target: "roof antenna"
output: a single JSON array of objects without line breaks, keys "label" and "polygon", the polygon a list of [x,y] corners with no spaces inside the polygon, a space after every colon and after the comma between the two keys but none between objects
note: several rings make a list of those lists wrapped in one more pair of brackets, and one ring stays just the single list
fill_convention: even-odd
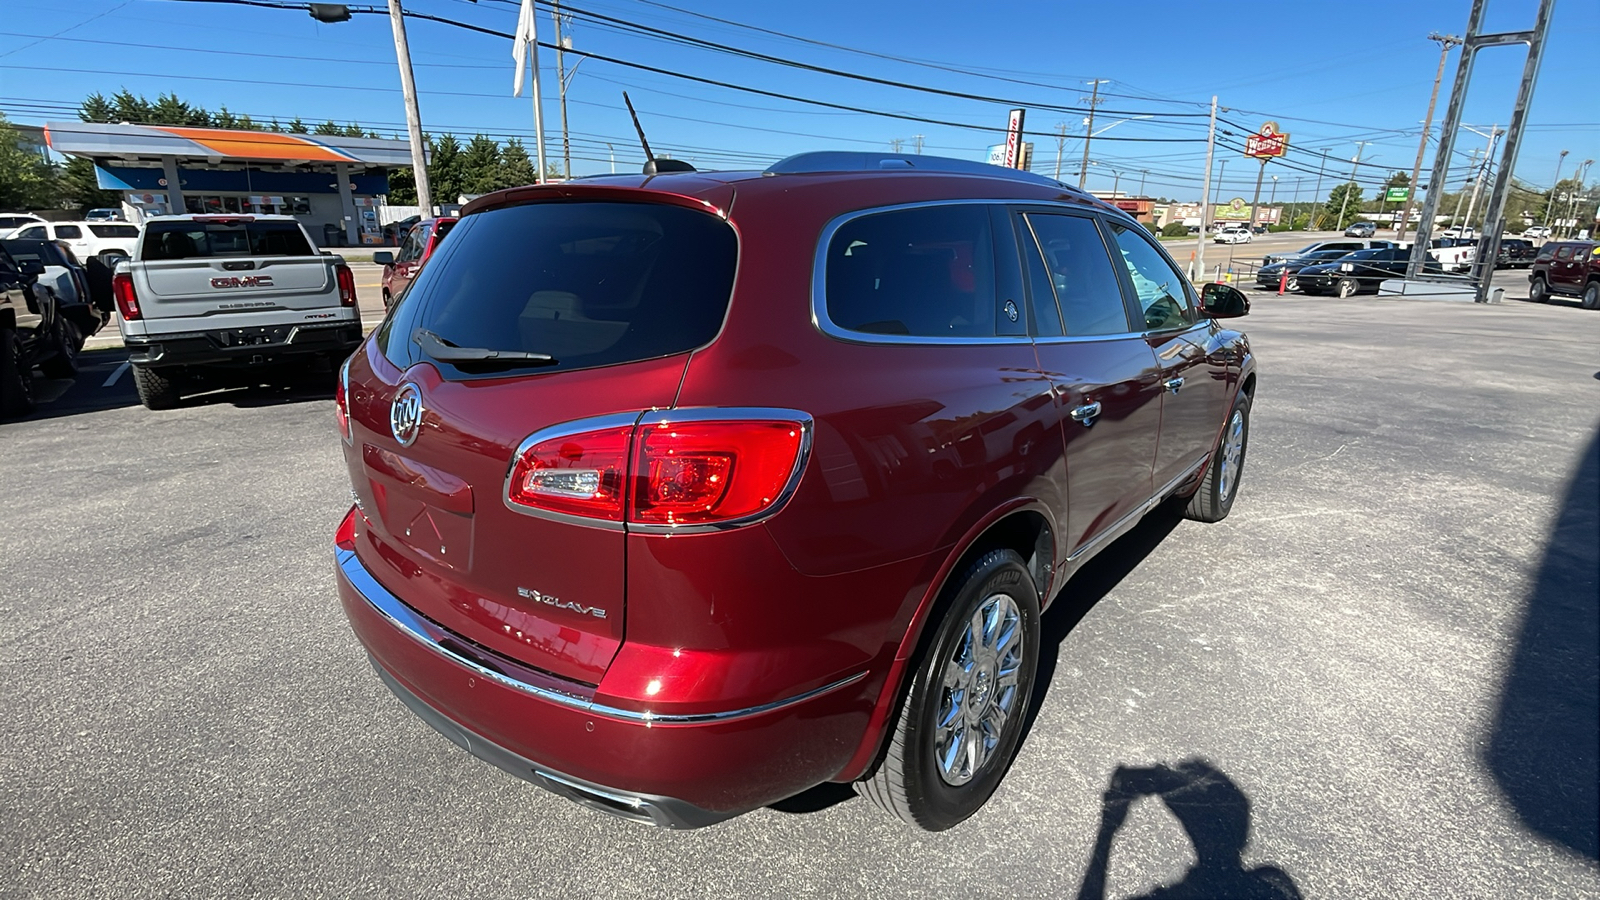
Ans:
[{"label": "roof antenna", "polygon": [[651,150],[628,93],[624,90],[623,97],[647,159],[642,173],[649,176],[670,172],[695,172],[695,168],[689,163],[679,160],[655,158]]}]

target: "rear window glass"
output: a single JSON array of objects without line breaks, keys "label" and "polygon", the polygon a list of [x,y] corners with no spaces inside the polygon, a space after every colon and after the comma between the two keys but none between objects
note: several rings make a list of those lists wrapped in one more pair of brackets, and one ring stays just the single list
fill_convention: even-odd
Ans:
[{"label": "rear window glass", "polygon": [[64,240],[77,240],[82,238],[82,233],[80,227],[73,225],[56,225],[55,230],[56,238]]},{"label": "rear window glass", "polygon": [[145,261],[234,256],[311,256],[315,254],[298,225],[292,222],[255,221],[251,222],[205,222],[189,220],[151,222],[146,226],[141,255]]},{"label": "rear window glass", "polygon": [[87,227],[96,236],[102,238],[138,238],[139,230],[137,226],[125,224],[92,224]]},{"label": "rear window glass", "polygon": [[720,328],[731,296],[737,260],[737,240],[733,229],[717,216],[681,207],[644,203],[575,202],[528,204],[476,213],[453,225],[447,251],[425,266],[391,320],[395,333],[382,335],[383,345],[391,360],[410,358],[418,328],[456,347],[548,354],[555,362],[541,367],[467,372],[441,362],[439,367],[453,378],[548,372],[632,362],[686,352],[711,342]]},{"label": "rear window glass", "polygon": [[827,317],[840,328],[862,333],[928,337],[995,337],[995,279],[991,222],[988,208],[976,203],[907,209],[864,216],[846,222],[833,235],[825,258]]}]

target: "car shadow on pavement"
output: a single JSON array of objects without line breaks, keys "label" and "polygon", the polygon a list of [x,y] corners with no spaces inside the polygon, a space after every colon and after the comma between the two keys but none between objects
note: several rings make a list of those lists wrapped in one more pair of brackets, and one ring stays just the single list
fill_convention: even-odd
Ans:
[{"label": "car shadow on pavement", "polygon": [[1162,764],[1146,767],[1117,766],[1103,796],[1101,821],[1091,858],[1076,895],[1079,900],[1105,899],[1112,842],[1136,799],[1158,796],[1183,827],[1193,845],[1196,861],[1178,883],[1160,887],[1139,897],[1166,900],[1229,898],[1236,900],[1298,900],[1303,896],[1290,875],[1271,865],[1245,870],[1242,857],[1250,835],[1250,800],[1240,787],[1211,762],[1196,757],[1171,766]]},{"label": "car shadow on pavement", "polygon": [[1526,609],[1520,636],[1507,674],[1485,760],[1498,785],[1528,829],[1592,860],[1600,860],[1600,434],[1598,430],[1581,459],[1553,528]]},{"label": "car shadow on pavement", "polygon": [[[0,425],[50,419],[109,410],[138,405],[139,401],[125,372],[118,373],[127,358],[127,353],[119,348],[106,350],[85,350],[76,359],[78,373],[73,379],[50,379],[37,374],[31,379],[36,408],[30,415],[0,420]],[[120,375],[108,385],[107,381],[114,374]]]}]

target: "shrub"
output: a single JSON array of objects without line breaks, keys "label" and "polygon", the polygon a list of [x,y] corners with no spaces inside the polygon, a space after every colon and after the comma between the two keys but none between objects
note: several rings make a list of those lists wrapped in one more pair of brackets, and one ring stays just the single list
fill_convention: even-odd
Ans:
[{"label": "shrub", "polygon": [[1154,235],[1160,236],[1161,232],[1153,222],[1142,222],[1141,224]]},{"label": "shrub", "polygon": [[1185,237],[1188,233],[1188,229],[1182,222],[1173,222],[1166,225],[1160,232],[1162,236],[1169,237]]}]

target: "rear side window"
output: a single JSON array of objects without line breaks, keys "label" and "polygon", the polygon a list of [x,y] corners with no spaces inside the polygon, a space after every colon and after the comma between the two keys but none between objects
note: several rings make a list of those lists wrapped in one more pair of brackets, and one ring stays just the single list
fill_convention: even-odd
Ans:
[{"label": "rear side window", "polygon": [[131,225],[104,225],[92,224],[87,227],[96,236],[102,238],[136,238],[139,234],[138,226]]},{"label": "rear side window", "polygon": [[1100,234],[1092,219],[1077,216],[1042,214],[1028,214],[1027,219],[1044,259],[1068,337],[1128,333],[1130,329],[1121,288]]},{"label": "rear side window", "polygon": [[146,227],[141,253],[142,260],[175,260],[195,258],[249,256],[311,256],[315,254],[298,225],[292,222],[263,221],[241,222],[211,222],[188,220],[150,222]]},{"label": "rear side window", "polygon": [[929,337],[983,338],[996,336],[993,234],[988,208],[978,203],[914,208],[862,216],[845,222],[831,237],[825,261],[827,316],[833,324],[845,330],[871,334]]},{"label": "rear side window", "polygon": [[[737,239],[731,226],[714,215],[680,207],[646,203],[569,202],[532,204],[491,210],[469,216],[453,227],[448,250],[425,266],[392,319],[399,332],[383,337],[391,361],[409,357],[418,328],[427,330],[451,346],[548,354],[555,362],[539,368],[510,370],[511,374],[585,368],[645,360],[685,352],[709,343],[720,329],[731,296],[737,260]],[[440,369],[457,379],[468,375],[441,361]]]},{"label": "rear side window", "polygon": [[57,225],[55,228],[56,238],[63,240],[76,240],[82,238],[82,231],[78,226],[72,225]]}]

